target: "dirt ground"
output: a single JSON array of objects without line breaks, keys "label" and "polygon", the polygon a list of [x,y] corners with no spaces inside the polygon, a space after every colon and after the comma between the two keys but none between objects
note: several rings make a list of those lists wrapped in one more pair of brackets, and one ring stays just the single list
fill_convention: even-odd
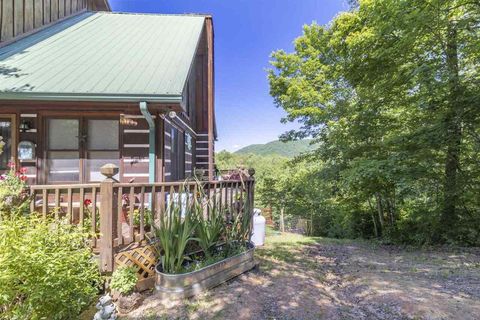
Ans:
[{"label": "dirt ground", "polygon": [[395,246],[384,246],[364,241],[348,241],[306,237],[290,234],[268,236],[266,246],[257,250],[257,257],[260,263],[259,268],[241,276],[195,298],[178,302],[160,304],[153,293],[147,294],[141,306],[121,319],[279,319],[456,319],[480,319],[480,249],[439,248],[419,249],[400,248]]}]

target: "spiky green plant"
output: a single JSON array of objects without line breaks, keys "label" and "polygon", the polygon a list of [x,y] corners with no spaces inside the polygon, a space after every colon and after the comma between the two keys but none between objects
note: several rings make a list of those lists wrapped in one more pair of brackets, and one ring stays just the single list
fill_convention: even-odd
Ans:
[{"label": "spiky green plant", "polygon": [[248,198],[243,201],[239,201],[240,205],[238,211],[235,212],[235,210],[232,212],[231,219],[227,225],[226,229],[225,236],[227,251],[227,255],[232,251],[234,251],[240,247],[240,246],[244,246],[245,242],[250,241],[251,234],[252,210],[250,202]]},{"label": "spiky green plant", "polygon": [[195,206],[196,216],[198,221],[196,233],[198,243],[204,253],[206,258],[210,259],[212,255],[212,248],[216,246],[220,241],[225,229],[225,211],[214,201],[216,200],[208,199],[203,204],[201,200],[196,200]]},{"label": "spiky green plant", "polygon": [[195,240],[194,233],[198,223],[195,217],[195,212],[187,202],[183,217],[182,216],[182,200],[186,195],[187,199],[191,196],[184,185],[178,194],[178,200],[177,202],[171,194],[171,200],[167,206],[166,211],[154,225],[154,230],[156,238],[155,247],[160,260],[163,272],[168,273],[177,273],[181,271],[184,262],[186,258],[185,252],[188,242]]}]

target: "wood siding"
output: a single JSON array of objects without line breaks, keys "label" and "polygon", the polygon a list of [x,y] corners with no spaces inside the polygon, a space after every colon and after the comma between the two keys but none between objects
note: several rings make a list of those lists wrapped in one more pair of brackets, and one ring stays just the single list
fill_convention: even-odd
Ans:
[{"label": "wood siding", "polygon": [[[148,182],[149,172],[149,129],[147,121],[142,116],[138,115],[128,116],[125,117],[131,117],[138,124],[135,126],[122,126],[121,131],[123,135],[122,158],[121,166],[122,178],[121,177],[122,182],[129,182],[144,183]],[[156,142],[160,142],[159,136]]]},{"label": "wood siding", "polygon": [[87,9],[87,0],[0,0],[0,43],[10,42],[16,38],[29,33],[37,29],[55,22],[66,17],[70,16]]},{"label": "wood siding", "polygon": [[[188,177],[194,174],[196,168],[207,170],[212,167],[213,157],[208,157],[214,150],[214,139],[213,88],[207,88],[213,85],[213,70],[210,71],[210,79],[208,70],[213,68],[213,61],[208,62],[208,57],[213,55],[213,43],[207,44],[207,38],[212,42],[212,36],[208,38],[206,32],[214,32],[210,27],[205,27],[188,83],[187,94],[194,110],[180,112],[172,119],[166,114],[170,110],[182,110],[179,104],[149,104],[149,108],[155,117],[156,128],[156,181],[172,181],[174,176]],[[45,119],[50,116],[86,117],[90,116],[119,117],[122,113],[136,122],[135,126],[120,126],[120,172],[121,182],[148,183],[149,163],[149,134],[147,121],[140,115],[137,103],[54,102],[36,101],[0,101],[0,114],[16,114],[17,128],[22,121],[29,121],[31,127],[29,131],[19,133],[17,141],[31,141],[36,144],[36,160],[19,164],[28,170],[29,184],[41,184],[46,183],[45,173],[46,155],[44,143],[46,134]],[[52,0],[24,0],[25,18],[21,24],[25,33],[25,26],[36,28],[50,22],[52,18],[59,19],[72,13],[72,8],[78,11],[85,7],[87,0],[59,0],[52,6]],[[10,36],[14,35],[13,0],[0,0],[2,4],[2,35],[5,31]],[[172,144],[171,133],[172,127],[177,128],[180,140],[183,165],[180,173],[172,171]],[[9,13],[12,9],[12,14],[3,20],[5,3]],[[189,149],[187,135],[191,136],[191,149]],[[48,6],[48,11],[43,10]]]}]

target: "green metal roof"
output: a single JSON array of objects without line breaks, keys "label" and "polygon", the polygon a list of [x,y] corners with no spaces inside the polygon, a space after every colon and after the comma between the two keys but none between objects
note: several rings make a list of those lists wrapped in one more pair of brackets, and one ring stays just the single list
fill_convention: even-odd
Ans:
[{"label": "green metal roof", "polygon": [[0,49],[0,99],[80,101],[136,101],[159,102],[180,102],[189,71],[192,64],[204,24],[205,17],[184,15],[159,15],[101,12],[95,13],[87,12],[61,22]]}]

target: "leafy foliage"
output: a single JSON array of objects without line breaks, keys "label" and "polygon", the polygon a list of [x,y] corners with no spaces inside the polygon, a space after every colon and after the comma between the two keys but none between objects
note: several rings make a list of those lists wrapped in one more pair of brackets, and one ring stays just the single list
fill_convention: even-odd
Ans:
[{"label": "leafy foliage", "polygon": [[291,212],[301,208],[317,218],[314,223],[323,235],[381,237],[387,240],[415,243],[438,242],[453,242],[472,245],[480,243],[480,170],[477,162],[480,150],[480,96],[477,88],[480,83],[480,34],[478,30],[480,19],[480,4],[466,0],[388,0],[380,1],[364,0],[354,4],[351,11],[340,14],[327,26],[312,25],[304,27],[303,35],[296,39],[294,52],[277,51],[272,54],[272,68],[268,74],[272,94],[276,104],[287,112],[286,121],[300,121],[302,128],[285,133],[284,139],[312,137],[322,146],[312,154],[292,164],[293,176],[278,178],[272,196],[283,190],[285,195],[280,206],[289,207]]},{"label": "leafy foliage", "polygon": [[124,295],[132,293],[134,291],[138,278],[136,269],[132,267],[120,267],[113,272],[110,284],[110,286],[112,289],[117,291]]},{"label": "leafy foliage", "polygon": [[100,277],[98,266],[86,241],[88,236],[80,228],[64,223],[45,220],[34,216],[12,215],[0,222],[0,293],[0,319],[69,319],[76,318],[81,311],[93,301],[99,291]]},{"label": "leafy foliage", "polygon": [[10,169],[5,175],[0,176],[0,220],[13,214],[24,213],[28,207],[28,195],[25,191],[27,177],[25,175],[26,170],[23,168],[17,171],[14,164],[10,163],[9,165]]}]

